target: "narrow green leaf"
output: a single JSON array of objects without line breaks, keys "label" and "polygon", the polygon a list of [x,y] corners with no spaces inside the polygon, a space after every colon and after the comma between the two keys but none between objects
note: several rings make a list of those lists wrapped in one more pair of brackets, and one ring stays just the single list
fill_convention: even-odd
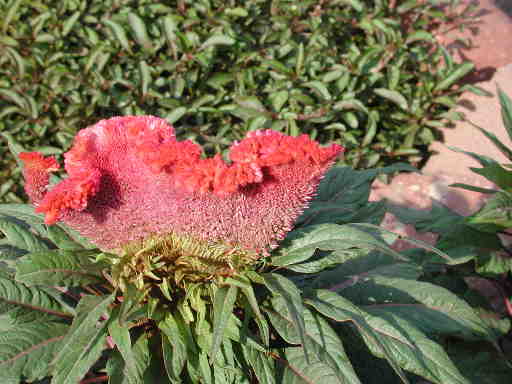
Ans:
[{"label": "narrow green leaf", "polygon": [[293,75],[293,70],[288,67],[282,63],[276,60],[264,60],[266,61],[262,61],[261,65],[264,67],[269,67],[274,70],[283,74],[288,75]]},{"label": "narrow green leaf", "polygon": [[409,44],[413,42],[419,41],[423,41],[432,42],[435,40],[433,36],[429,32],[421,30],[417,31],[416,31],[406,37],[406,44]]},{"label": "narrow green leaf", "polygon": [[78,20],[81,14],[80,11],[76,11],[68,18],[66,20],[63,24],[62,29],[62,35],[63,37],[67,36],[74,26]]},{"label": "narrow green leaf", "polygon": [[183,107],[180,107],[176,108],[171,112],[164,116],[165,120],[169,122],[170,124],[174,124],[176,122],[187,113],[187,108]]},{"label": "narrow green leaf", "polygon": [[466,220],[470,225],[484,232],[489,232],[494,233],[502,230],[506,230],[512,227],[512,195],[510,192],[500,191],[485,203],[484,207],[474,214],[468,217]]},{"label": "narrow green leaf", "polygon": [[331,100],[331,95],[328,89],[325,84],[320,81],[313,81],[307,82],[302,85],[304,87],[309,88],[314,91],[317,95],[323,99],[328,101]]},{"label": "narrow green leaf", "polygon": [[245,358],[252,368],[257,378],[260,383],[271,384],[275,384],[277,375],[274,359],[267,354],[263,353],[251,348],[249,348],[242,344],[242,348]]},{"label": "narrow green leaf", "polygon": [[61,225],[52,225],[47,227],[46,235],[59,249],[68,250],[83,250],[85,247],[74,239],[72,237]]},{"label": "narrow green leaf", "polygon": [[24,77],[25,76],[26,68],[26,62],[18,52],[14,49],[10,47],[6,47],[4,48],[6,52],[12,59],[15,63],[17,67],[17,69],[18,75],[20,79]]},{"label": "narrow green leaf", "polygon": [[141,78],[141,92],[144,97],[148,92],[151,82],[151,74],[150,69],[146,61],[142,60],[139,63],[139,70]]},{"label": "narrow green leaf", "polygon": [[371,144],[377,132],[377,120],[375,115],[376,111],[372,111],[368,117],[368,119],[366,129],[366,133],[361,144],[361,146],[365,147]]},{"label": "narrow green leaf", "polygon": [[16,265],[16,280],[29,285],[60,286],[77,286],[105,282],[101,271],[108,268],[108,264],[100,262],[95,262],[93,258],[98,254],[98,251],[84,250],[45,250],[47,251],[33,252],[21,259]]},{"label": "narrow green leaf", "polygon": [[77,308],[77,314],[66,337],[62,342],[59,352],[52,361],[52,365],[54,369],[52,384],[75,384],[80,381],[90,368],[97,360],[106,346],[105,339],[107,335],[107,321],[101,322],[100,318],[106,314],[109,306],[114,299],[114,295],[110,295],[105,297],[89,296],[83,296]]},{"label": "narrow green leaf", "polygon": [[249,279],[243,276],[228,278],[226,281],[227,284],[234,285],[240,288],[252,310],[256,319],[257,324],[261,333],[261,337],[263,341],[264,345],[268,346],[270,334],[268,325],[265,319],[261,313],[259,305],[252,285]]},{"label": "narrow green leaf", "polygon": [[[501,142],[494,133],[491,132],[475,124],[470,123],[476,128],[490,140],[503,155],[507,157],[507,159],[512,160],[512,150]],[[504,116],[502,110],[502,117]]]},{"label": "narrow green leaf", "polygon": [[4,16],[2,22],[2,32],[4,35],[7,33],[9,25],[16,14],[17,16],[18,9],[21,4],[22,4],[23,0],[12,0],[12,1],[7,7],[7,11]]},{"label": "narrow green leaf", "polygon": [[114,314],[113,317],[109,323],[108,328],[108,332],[122,356],[124,361],[124,371],[129,383],[137,384],[143,381],[142,375],[143,373],[138,370],[137,364],[132,349],[132,345],[129,330],[126,326],[121,325]]},{"label": "narrow green leaf", "polygon": [[508,134],[510,140],[512,140],[512,100],[498,87],[498,94],[500,102],[501,108],[501,114],[503,123]]},{"label": "narrow green leaf", "polygon": [[0,89],[0,97],[6,99],[15,104],[21,109],[27,113],[29,109],[29,105],[28,105],[26,100],[19,94],[15,91],[7,89]]},{"label": "narrow green leaf", "polygon": [[226,35],[214,35],[210,37],[201,45],[200,50],[207,48],[211,46],[222,45],[232,45],[236,42],[233,38]]},{"label": "narrow green leaf", "polygon": [[474,64],[470,62],[464,62],[464,63],[456,65],[453,70],[443,77],[440,81],[434,88],[434,91],[439,91],[447,89],[453,85],[457,81],[469,73],[474,69]]},{"label": "narrow green leaf", "polygon": [[301,75],[303,71],[304,61],[304,44],[301,42],[298,47],[297,50],[296,62],[295,71],[296,75],[299,76]]},{"label": "narrow green leaf", "polygon": [[134,33],[134,36],[137,43],[143,47],[144,51],[149,52],[153,52],[153,47],[150,39],[148,35],[146,26],[144,22],[141,17],[134,13],[128,13],[128,22]]},{"label": "narrow green leaf", "polygon": [[498,192],[499,191],[495,189],[483,188],[475,186],[462,183],[453,183],[455,184],[450,184],[449,187],[455,188],[459,188],[468,190],[480,193],[489,194],[494,194]]},{"label": "narrow green leaf", "polygon": [[224,337],[229,318],[232,316],[235,301],[237,297],[238,289],[236,286],[231,285],[228,287],[219,287],[215,293],[214,301],[213,334],[212,346],[210,352],[211,363],[215,361],[215,357],[220,347]]},{"label": "narrow green leaf", "polygon": [[296,328],[301,342],[304,348],[306,361],[308,359],[305,342],[305,325],[303,316],[304,310],[302,303],[301,293],[300,292],[292,281],[276,273],[267,273],[263,275],[267,288],[276,296],[281,296],[285,303],[293,324]]},{"label": "narrow green leaf", "polygon": [[187,340],[182,333],[181,333],[175,318],[171,314],[167,314],[166,318],[158,324],[164,335],[162,338],[162,349],[164,353],[164,362],[166,371],[168,376],[171,381],[180,382],[180,377],[187,359]]},{"label": "narrow green leaf", "polygon": [[373,90],[376,94],[387,99],[391,101],[397,105],[404,110],[408,110],[408,103],[406,98],[400,93],[396,91],[391,90],[382,88],[377,88]]},{"label": "narrow green leaf", "polygon": [[285,90],[271,94],[269,97],[271,103],[274,110],[274,111],[279,112],[288,100],[289,98],[289,92]]},{"label": "narrow green leaf", "polygon": [[496,163],[494,164],[488,165],[482,168],[469,168],[474,172],[485,177],[488,180],[494,183],[503,189],[507,191],[512,191],[512,171],[506,169]]},{"label": "narrow green leaf", "polygon": [[111,29],[113,33],[117,40],[120,44],[127,52],[131,53],[130,45],[125,31],[122,26],[112,20],[106,19],[102,21],[105,25]]}]

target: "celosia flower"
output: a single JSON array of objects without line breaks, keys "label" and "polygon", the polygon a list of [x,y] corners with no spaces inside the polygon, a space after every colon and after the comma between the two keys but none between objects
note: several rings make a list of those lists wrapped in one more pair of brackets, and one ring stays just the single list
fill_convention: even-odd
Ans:
[{"label": "celosia flower", "polygon": [[261,253],[265,253],[276,245],[290,229],[313,195],[322,176],[343,150],[339,145],[321,147],[306,135],[291,137],[269,130],[250,132],[246,138],[230,147],[228,163],[218,155],[212,158],[201,158],[201,147],[190,141],[177,141],[172,127],[162,119],[150,116],[127,116],[103,120],[77,134],[72,149],[65,154],[65,167],[68,177],[54,186],[49,186],[49,174],[58,168],[57,162],[38,153],[21,153],[20,158],[24,163],[26,191],[39,213],[44,213],[47,225],[63,221],[104,250],[113,250],[136,240],[173,233],[211,242],[221,242]]}]

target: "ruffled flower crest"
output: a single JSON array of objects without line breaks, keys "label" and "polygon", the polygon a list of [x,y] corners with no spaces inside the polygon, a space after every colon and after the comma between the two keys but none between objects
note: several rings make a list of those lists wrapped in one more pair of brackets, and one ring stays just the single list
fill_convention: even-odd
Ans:
[{"label": "ruffled flower crest", "polygon": [[292,137],[270,130],[250,132],[247,137],[231,147],[229,154],[230,163],[218,156],[203,159],[201,147],[190,141],[177,141],[172,127],[165,120],[151,116],[127,116],[103,120],[77,134],[72,149],[65,154],[65,167],[68,177],[53,187],[48,187],[49,173],[58,170],[58,165],[54,158],[45,158],[39,153],[23,153],[19,155],[25,166],[26,191],[39,213],[44,213],[47,225],[63,221],[104,250],[113,250],[131,242],[171,233],[178,233],[204,241],[231,244],[259,253],[265,253],[284,237],[313,195],[321,178],[344,148],[337,145],[321,147],[306,135]]}]

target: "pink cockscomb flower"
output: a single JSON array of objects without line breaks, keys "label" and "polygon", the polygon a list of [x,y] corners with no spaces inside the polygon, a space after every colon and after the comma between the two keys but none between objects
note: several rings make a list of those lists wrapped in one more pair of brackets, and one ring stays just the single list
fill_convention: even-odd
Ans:
[{"label": "pink cockscomb flower", "polygon": [[46,225],[62,221],[104,250],[112,250],[134,241],[170,233],[181,234],[209,242],[221,242],[264,254],[274,247],[288,232],[313,195],[321,178],[344,148],[334,144],[323,148],[306,135],[292,137],[270,130],[252,131],[243,140],[232,145],[229,154],[229,161],[225,161],[218,155],[212,158],[202,158],[202,148],[190,141],[177,141],[172,127],[162,119],[150,116],[126,116],[104,120],[79,132],[70,151],[65,154],[65,167],[68,177],[54,186],[49,186],[49,174],[59,168],[57,162],[38,153],[21,153],[20,158],[24,163],[26,191],[39,213],[44,213]]}]

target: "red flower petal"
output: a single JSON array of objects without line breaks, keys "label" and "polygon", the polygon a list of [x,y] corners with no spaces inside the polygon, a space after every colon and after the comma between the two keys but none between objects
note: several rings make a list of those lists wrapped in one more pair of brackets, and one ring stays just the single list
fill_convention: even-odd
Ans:
[{"label": "red flower petal", "polygon": [[242,141],[232,146],[230,153],[231,163],[226,163],[219,155],[208,159],[201,159],[201,148],[190,141],[178,142],[175,138],[173,128],[161,119],[149,116],[129,116],[104,120],[78,133],[72,149],[65,155],[65,167],[70,177],[47,193],[36,211],[46,213],[46,222],[51,223],[61,219],[104,249],[113,249],[130,241],[156,234],[164,234],[172,231],[208,240],[235,243],[264,253],[286,235],[312,196],[320,179],[343,149],[338,144],[323,148],[307,136],[291,137],[270,130],[252,132]]},{"label": "red flower petal", "polygon": [[31,201],[37,203],[42,199],[46,191],[46,189],[49,183],[50,173],[59,169],[59,165],[53,157],[44,158],[42,154],[35,152],[25,152],[19,154],[19,158],[24,164],[23,174],[26,181],[25,189]]}]

